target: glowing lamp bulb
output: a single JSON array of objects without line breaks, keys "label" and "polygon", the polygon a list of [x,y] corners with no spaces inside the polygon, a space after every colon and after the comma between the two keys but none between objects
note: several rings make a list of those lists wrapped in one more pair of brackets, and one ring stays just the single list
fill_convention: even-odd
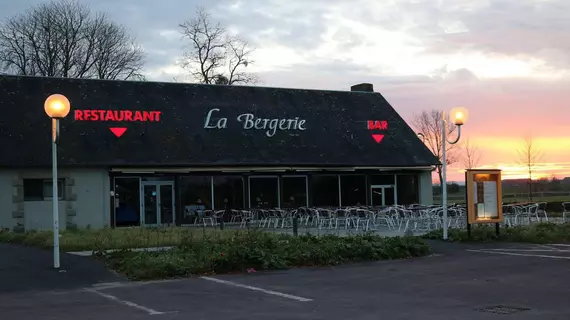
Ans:
[{"label": "glowing lamp bulb", "polygon": [[54,118],[58,119],[65,118],[69,114],[70,110],[70,103],[68,99],[64,95],[58,94],[53,94],[48,97],[45,101],[44,105],[44,109],[46,113],[50,118]]},{"label": "glowing lamp bulb", "polygon": [[456,107],[458,108],[453,108],[450,112],[450,117],[453,123],[456,125],[460,126],[466,123],[468,119],[468,112],[466,108],[460,107]]}]

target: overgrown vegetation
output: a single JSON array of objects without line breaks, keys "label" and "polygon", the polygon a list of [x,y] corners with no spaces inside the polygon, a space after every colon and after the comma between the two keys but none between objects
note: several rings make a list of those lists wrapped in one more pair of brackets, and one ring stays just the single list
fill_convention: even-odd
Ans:
[{"label": "overgrown vegetation", "polygon": [[[89,229],[70,230],[62,231],[60,237],[60,247],[62,251],[100,251],[112,249],[147,248],[154,247],[177,246],[189,239],[205,239],[214,234],[218,237],[224,237],[228,232],[212,229],[182,228],[167,227],[163,228],[147,228],[133,227],[131,228],[117,228],[113,229],[109,228],[93,230]],[[5,242],[14,243],[43,248],[51,248],[53,245],[53,237],[51,231],[31,231],[23,233],[17,233],[5,231],[0,231],[0,242]]]},{"label": "overgrown vegetation", "polygon": [[103,258],[111,268],[134,280],[164,279],[197,275],[239,272],[253,269],[258,270],[270,270],[304,266],[326,266],[363,261],[370,261],[386,259],[401,259],[427,255],[431,252],[429,246],[417,237],[382,237],[370,234],[343,237],[335,236],[294,236],[251,230],[243,232],[226,232],[223,237],[218,234],[206,235],[202,238],[187,238],[177,247],[171,250],[156,252],[146,252],[120,251],[104,254]]},{"label": "overgrown vegetation", "polygon": [[[517,242],[543,244],[554,243],[570,243],[570,223],[559,224],[549,223],[538,223],[527,226],[520,226],[505,228],[501,228],[499,236],[496,234],[494,225],[474,225],[471,232],[471,238],[469,238],[466,230],[462,229],[450,229],[448,235],[450,241],[457,242],[494,242],[498,241],[511,242]],[[442,230],[434,230],[424,235],[423,238],[441,240],[442,234]]]},{"label": "overgrown vegetation", "polygon": [[[199,228],[138,228],[133,228],[65,230],[60,236],[61,251],[92,251],[111,268],[134,280],[162,279],[198,275],[246,271],[251,269],[260,270],[270,270],[304,266],[326,266],[363,261],[371,261],[387,259],[402,259],[427,255],[431,252],[429,247],[422,239],[415,237],[383,237],[373,234],[350,235],[344,237],[332,235],[318,236],[305,235],[297,236],[266,232],[254,229],[242,230],[222,230]],[[52,233],[45,231],[18,233],[0,230],[0,241],[44,248],[51,248],[53,244]],[[157,248],[160,247],[173,247],[167,250],[141,251],[128,250],[136,248]]]}]

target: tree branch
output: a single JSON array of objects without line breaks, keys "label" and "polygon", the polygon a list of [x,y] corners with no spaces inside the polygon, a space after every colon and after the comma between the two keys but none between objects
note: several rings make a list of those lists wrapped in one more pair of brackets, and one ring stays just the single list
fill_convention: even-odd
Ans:
[{"label": "tree branch", "polygon": [[463,163],[466,169],[473,169],[479,166],[481,158],[481,153],[478,147],[469,140],[471,139],[466,139],[463,145],[464,153]]},{"label": "tree branch", "polygon": [[223,84],[227,85],[240,84],[252,84],[258,82],[257,76],[242,70],[254,62],[249,58],[254,50],[250,48],[246,41],[238,37],[230,37],[226,29],[218,23],[213,24],[210,14],[206,12],[203,8],[198,7],[194,18],[184,22],[179,25],[183,39],[189,40],[186,49],[183,53],[183,58],[178,64],[187,71],[194,80],[200,83],[211,84]]}]

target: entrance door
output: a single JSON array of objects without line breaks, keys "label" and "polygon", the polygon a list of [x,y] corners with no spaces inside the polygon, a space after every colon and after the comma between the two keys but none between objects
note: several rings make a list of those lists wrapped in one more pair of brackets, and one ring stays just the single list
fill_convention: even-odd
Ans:
[{"label": "entrance door", "polygon": [[142,182],[141,203],[141,225],[152,226],[170,224],[175,224],[175,207],[174,186],[173,182],[152,181]]},{"label": "entrance door", "polygon": [[393,185],[371,185],[371,206],[387,206],[394,205],[396,201],[395,196],[395,191]]}]

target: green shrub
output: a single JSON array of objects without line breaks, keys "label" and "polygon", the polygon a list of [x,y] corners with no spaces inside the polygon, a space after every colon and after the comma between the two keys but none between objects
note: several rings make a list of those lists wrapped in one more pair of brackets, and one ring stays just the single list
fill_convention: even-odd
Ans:
[{"label": "green shrub", "polygon": [[426,255],[430,253],[430,247],[420,239],[415,237],[396,237],[390,238],[373,235],[361,235],[342,237],[328,235],[320,237],[307,235],[297,237],[257,231],[233,232],[224,237],[208,236],[204,239],[189,239],[174,249],[160,252],[140,252],[120,251],[104,254],[103,257],[110,267],[134,280],[162,279],[197,275],[242,272],[252,268],[256,270],[267,270],[284,269],[299,266],[324,266],[363,261],[371,261],[385,259],[400,259]]},{"label": "green shrub", "polygon": [[11,243],[23,243],[26,238],[26,236],[24,233],[20,233],[14,232],[7,230],[0,230],[0,242]]},{"label": "green shrub", "polygon": [[[570,223],[559,224],[549,223],[537,223],[527,226],[505,227],[501,228],[499,236],[496,236],[495,225],[473,225],[471,232],[471,238],[469,238],[466,230],[462,229],[449,229],[448,236],[449,240],[455,242],[492,242],[497,241],[518,242],[542,244],[553,243],[570,243]],[[432,231],[422,236],[427,239],[442,239],[442,229]]]}]

